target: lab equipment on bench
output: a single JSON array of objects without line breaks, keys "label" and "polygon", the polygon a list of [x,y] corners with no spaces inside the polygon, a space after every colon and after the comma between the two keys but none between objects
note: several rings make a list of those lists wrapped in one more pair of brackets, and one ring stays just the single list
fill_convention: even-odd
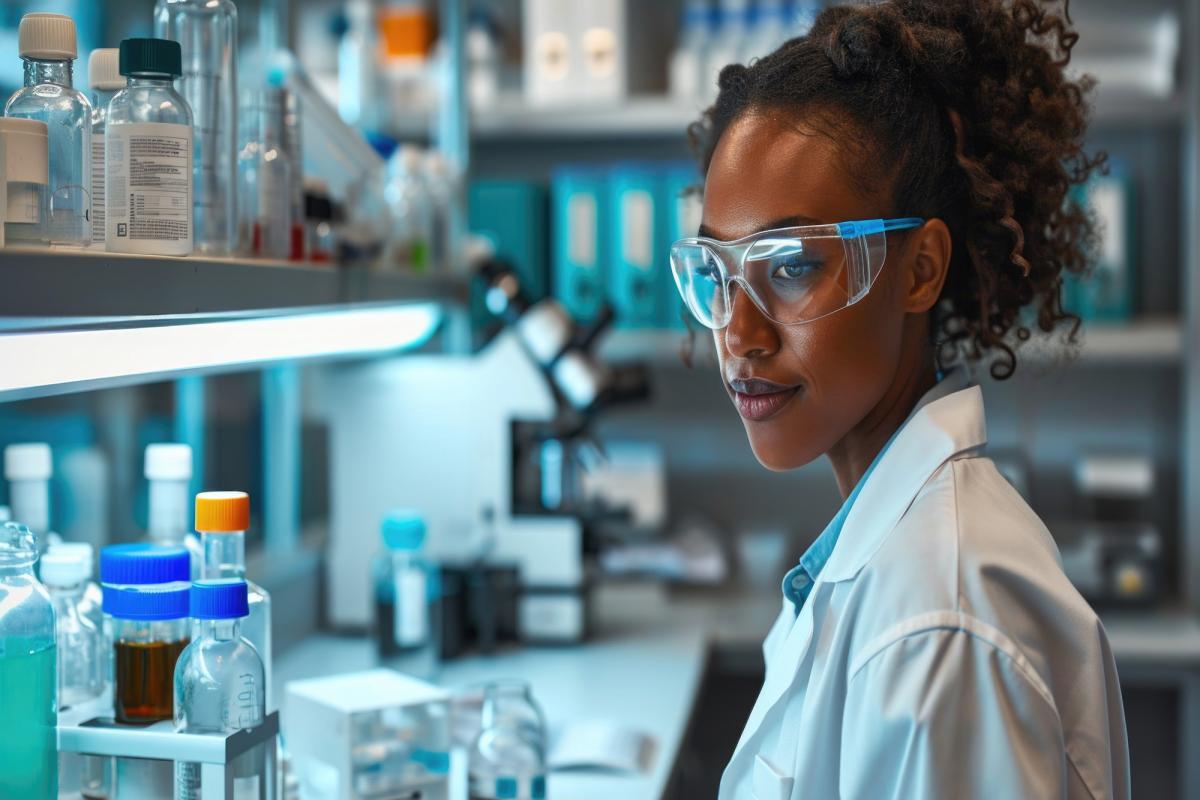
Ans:
[{"label": "lab equipment on bench", "polygon": [[0,523],[0,711],[3,715],[5,740],[0,750],[0,796],[36,800],[52,800],[57,797],[56,695],[56,653],[54,608],[46,589],[35,577],[33,569],[38,557],[37,536],[27,527],[16,522]]},{"label": "lab equipment on bench", "polygon": [[245,492],[230,491],[226,492],[202,492],[195,497],[195,526],[199,534],[203,560],[200,576],[207,579],[230,578],[245,580],[248,587],[249,616],[242,626],[243,635],[251,642],[262,658],[265,669],[264,694],[268,711],[274,710],[272,686],[271,603],[269,595],[262,587],[246,579],[245,556],[245,534],[249,527],[250,517],[249,497]]},{"label": "lab equipment on bench", "polygon": [[125,88],[126,80],[120,73],[118,48],[104,48],[91,51],[88,61],[89,85],[92,91],[91,185],[92,203],[92,244],[104,245],[106,233],[106,157],[104,140],[109,103],[117,92]]},{"label": "lab equipment on bench", "polygon": [[147,534],[150,541],[158,544],[185,547],[189,553],[190,562],[189,577],[193,580],[199,577],[202,554],[199,539],[193,532],[189,522],[190,499],[189,488],[193,473],[193,453],[190,445],[173,443],[155,443],[147,446],[144,458],[144,475],[148,483],[148,519]]},{"label": "lab equipment on bench", "polygon": [[175,89],[173,81],[183,73],[180,43],[163,39],[131,38],[120,42],[120,71],[127,79],[126,87],[115,95],[109,105],[105,125],[106,182],[105,247],[110,252],[179,256],[191,255],[193,247],[193,115],[185,100]]},{"label": "lab equipment on bench", "polygon": [[0,179],[0,222],[4,223],[0,237],[0,246],[11,245],[42,246],[48,244],[48,236],[44,226],[45,212],[42,204],[48,183],[48,128],[45,121],[4,117],[0,119],[0,165],[4,166]]},{"label": "lab equipment on bench", "polygon": [[92,109],[87,97],[73,86],[73,62],[77,56],[76,29],[73,19],[59,14],[35,13],[23,16],[19,28],[19,46],[24,65],[24,86],[10,97],[5,107],[5,116],[37,120],[46,123],[49,133],[49,184],[40,195],[41,217],[49,244],[67,247],[88,247],[91,243],[91,140]]},{"label": "lab equipment on bench", "polygon": [[[191,586],[189,598],[190,615],[195,622],[194,638],[180,656],[174,674],[174,720],[176,728],[182,734],[229,734],[260,726],[265,720],[265,673],[262,659],[251,643],[241,636],[241,623],[249,614],[247,584],[241,579],[196,580]],[[234,795],[240,800],[274,799],[274,745],[259,744],[232,762]],[[198,800],[206,794],[201,764],[196,762],[175,762],[175,800]]]},{"label": "lab equipment on bench", "polygon": [[194,245],[197,252],[208,255],[225,255],[233,252],[236,238],[237,101],[238,95],[237,51],[237,9],[231,0],[158,0],[154,10],[154,36],[181,43],[183,71],[177,86],[192,112],[196,151],[193,165],[193,205]]},{"label": "lab equipment on bench", "polygon": [[528,683],[516,680],[501,680],[486,685],[482,711],[481,730],[472,745],[469,756],[468,794],[471,800],[543,800],[546,796],[546,727],[540,707],[534,700]]},{"label": "lab equipment on bench", "polygon": [[299,770],[301,796],[310,800],[361,800],[383,797],[447,800],[450,751],[449,693],[442,689],[384,668],[363,672],[289,682],[286,687],[288,713],[284,732],[292,760]]},{"label": "lab equipment on bench", "polygon": [[384,549],[377,557],[373,569],[375,600],[375,636],[379,658],[393,669],[423,679],[432,678],[437,669],[439,655],[440,611],[441,592],[438,568],[426,559],[422,551],[426,532],[424,520],[417,511],[395,509],[384,518],[381,531]]}]

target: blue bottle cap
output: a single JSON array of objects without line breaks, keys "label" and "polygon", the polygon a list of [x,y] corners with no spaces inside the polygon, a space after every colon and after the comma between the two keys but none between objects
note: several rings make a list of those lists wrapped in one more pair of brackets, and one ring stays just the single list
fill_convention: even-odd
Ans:
[{"label": "blue bottle cap", "polygon": [[206,579],[193,582],[190,591],[190,616],[195,619],[231,619],[247,617],[249,613],[248,604],[248,588],[246,582],[240,579]]},{"label": "blue bottle cap", "polygon": [[393,550],[417,550],[421,548],[425,539],[426,529],[424,519],[418,511],[407,509],[397,509],[389,512],[384,518],[381,531],[385,546]]},{"label": "blue bottle cap", "polygon": [[121,586],[171,583],[180,581],[187,582],[190,578],[190,555],[184,547],[159,545],[147,543],[135,543],[105,546],[100,552],[100,583]]},{"label": "blue bottle cap", "polygon": [[187,582],[174,582],[155,585],[117,587],[109,585],[102,586],[102,608],[105,613],[119,619],[152,621],[181,619],[189,617],[189,588]]}]

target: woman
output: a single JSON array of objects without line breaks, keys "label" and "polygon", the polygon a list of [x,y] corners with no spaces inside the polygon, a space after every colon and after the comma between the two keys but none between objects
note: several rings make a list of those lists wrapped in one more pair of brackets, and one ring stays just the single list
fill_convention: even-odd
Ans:
[{"label": "woman", "polygon": [[1078,320],[1062,307],[1062,280],[1083,270],[1093,231],[1068,192],[1100,164],[1082,152],[1088,85],[1063,75],[1075,37],[1066,16],[1027,0],[893,0],[876,5],[831,7],[808,33],[751,65],[723,69],[717,102],[693,128],[705,174],[702,230],[672,247],[672,270],[689,309],[715,336],[723,378],[761,464],[785,471],[828,456],[845,503],[785,579],[783,610],[765,642],[766,681],[721,782],[721,798],[1124,798],[1130,794],[1124,715],[1114,662],[1100,621],[1065,578],[1051,534],[981,452],[985,439],[981,391],[966,384],[965,369],[984,361],[998,380],[1017,367],[1016,343],[1066,322],[1073,338]]}]

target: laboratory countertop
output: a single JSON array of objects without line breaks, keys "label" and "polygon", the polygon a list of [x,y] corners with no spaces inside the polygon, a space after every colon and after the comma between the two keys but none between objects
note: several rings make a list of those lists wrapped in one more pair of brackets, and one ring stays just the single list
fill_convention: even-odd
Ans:
[{"label": "laboratory countertop", "polygon": [[[552,772],[548,779],[548,795],[576,800],[603,799],[649,800],[661,797],[669,780],[702,679],[710,644],[760,642],[779,608],[778,600],[739,596],[736,602],[673,600],[653,586],[634,584],[599,589],[594,599],[594,636],[583,645],[518,649],[453,661],[443,665],[437,682],[448,688],[465,687],[500,678],[517,678],[528,681],[545,714],[552,739],[566,722],[612,722],[652,737],[655,747],[646,772],[635,775],[588,771]],[[302,641],[276,661],[274,680],[281,686],[291,680],[369,669],[378,666],[371,641],[364,638],[323,635]],[[287,709],[284,701],[283,712],[285,730]]]}]

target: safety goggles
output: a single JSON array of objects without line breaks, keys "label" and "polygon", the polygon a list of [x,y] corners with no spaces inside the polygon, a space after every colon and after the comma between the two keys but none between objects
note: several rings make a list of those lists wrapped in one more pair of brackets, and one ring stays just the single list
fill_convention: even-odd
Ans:
[{"label": "safety goggles", "polygon": [[814,321],[856,303],[868,293],[886,259],[888,232],[918,228],[925,222],[920,217],[855,221],[769,230],[728,242],[699,237],[681,239],[671,247],[670,260],[675,281],[688,309],[702,325],[718,331],[728,325],[731,317],[736,283],[765,316],[779,324],[792,325]]}]

